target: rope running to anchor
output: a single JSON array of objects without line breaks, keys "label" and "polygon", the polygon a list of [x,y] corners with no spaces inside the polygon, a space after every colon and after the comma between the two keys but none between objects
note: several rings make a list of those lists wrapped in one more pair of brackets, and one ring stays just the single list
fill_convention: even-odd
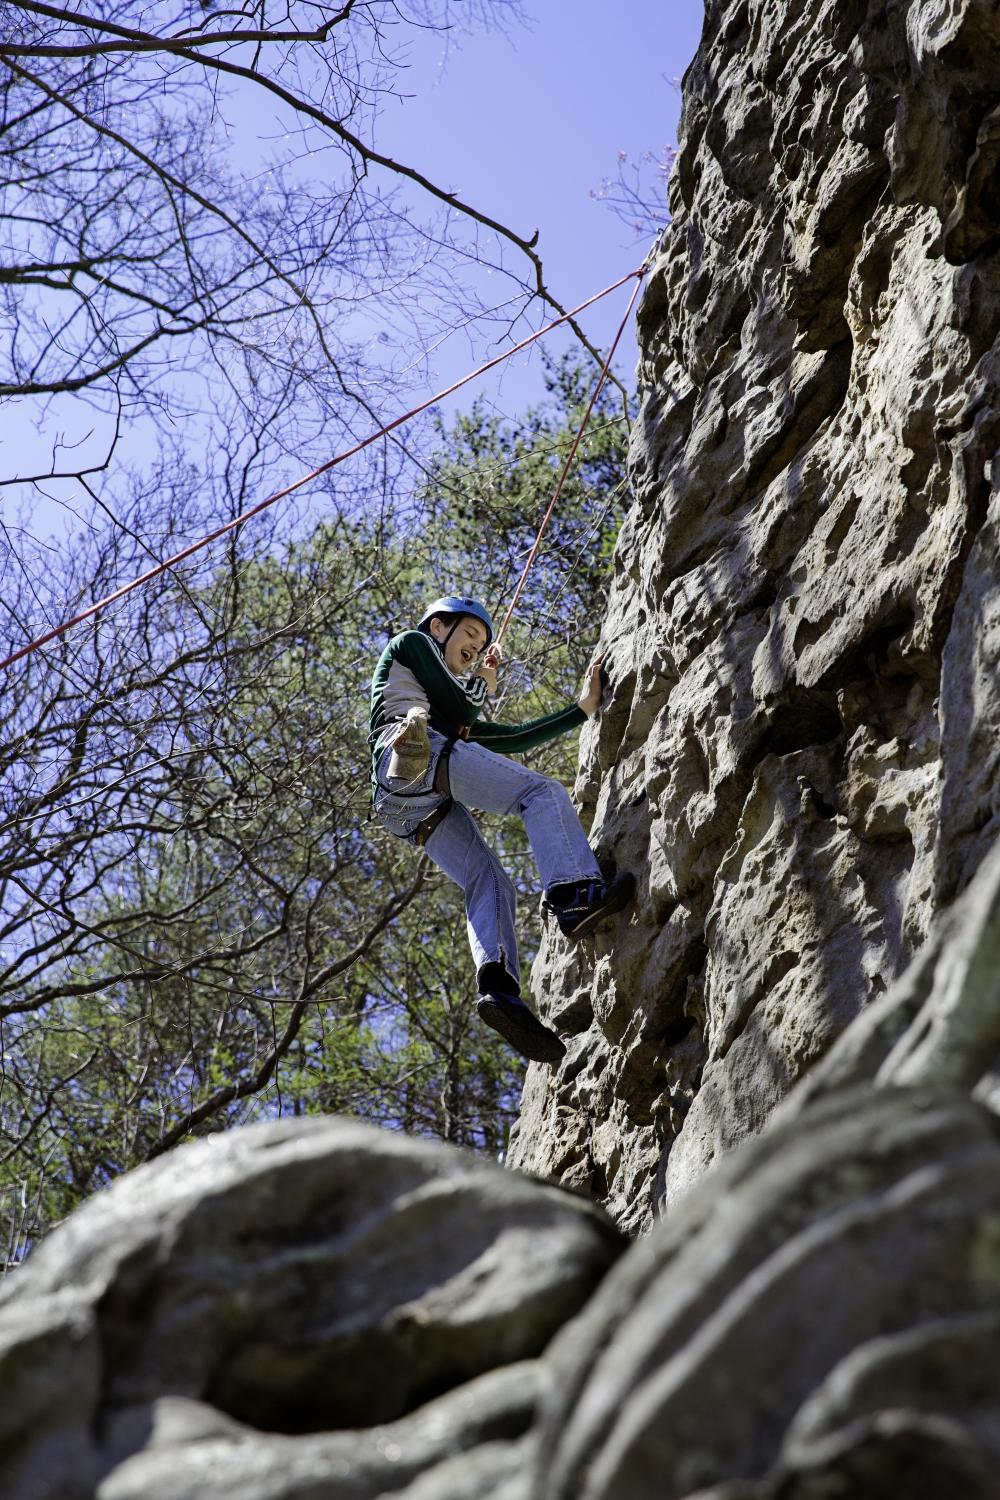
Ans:
[{"label": "rope running to anchor", "polygon": [[638,296],[648,262],[633,273],[637,279],[630,300],[592,393],[584,415],[564,464],[553,494],[542,520],[506,613],[496,635],[496,642],[500,641],[509,624],[529,573],[537,555],[545,529],[560,497],[598,397],[608,375],[613,358]]},{"label": "rope running to anchor", "polygon": [[464,376],[449,386],[401,415],[279,491],[267,497],[67,620],[0,660],[0,670],[6,669],[84,622],[146,583],[174,567],[326,472],[358,453],[596,303],[635,278],[636,282],[629,305],[596,385],[583,420],[523,571],[511,603],[497,636],[498,641],[506,628],[540,544],[542,535],[559,496],[596,400],[607,376],[614,353],[633,307],[649,264],[648,260],[639,267]]}]

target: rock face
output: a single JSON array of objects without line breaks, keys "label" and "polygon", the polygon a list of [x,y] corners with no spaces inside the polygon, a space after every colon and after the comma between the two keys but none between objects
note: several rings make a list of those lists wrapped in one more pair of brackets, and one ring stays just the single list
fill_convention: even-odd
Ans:
[{"label": "rock face", "polygon": [[612,673],[611,699],[585,740],[578,788],[602,862],[640,874],[636,912],[578,951],[550,931],[533,975],[541,1010],[574,1037],[560,1072],[530,1071],[511,1162],[595,1194],[628,1231],[641,1230],[738,1142],[759,1132],[779,1102],[863,1009],[880,997],[926,937],[931,920],[968,882],[1000,830],[1000,23],[994,0],[708,0],[702,45],[685,80],[681,148],[671,185],[672,225],[655,260],[640,309],[642,407],[630,453],[635,503],[619,542],[605,636]]}]

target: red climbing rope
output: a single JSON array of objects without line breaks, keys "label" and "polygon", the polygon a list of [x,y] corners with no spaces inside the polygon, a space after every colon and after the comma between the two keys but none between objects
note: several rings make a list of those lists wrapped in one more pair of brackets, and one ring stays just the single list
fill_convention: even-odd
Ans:
[{"label": "red climbing rope", "polygon": [[608,374],[612,360],[637,298],[647,266],[643,264],[634,274],[637,278],[628,306],[592,393],[585,413],[561,472],[551,499],[542,520],[508,608],[495,638],[498,644],[506,630],[540,546],[544,532],[561,494],[595,404]]},{"label": "red climbing rope", "polygon": [[[637,282],[629,307],[630,312],[647,268],[644,264],[487,362],[276,493],[269,496],[69,619],[0,660],[0,670],[4,670],[98,613],[139,587],[172,568],[329,470],[353,456],[488,371],[635,278]],[[611,359],[628,316],[627,312],[605,365],[584,420],[584,426],[608,371]],[[537,547],[537,540],[515,595],[515,603]],[[558,496],[558,491],[543,522],[543,530]],[[579,434],[567,464],[567,472],[579,442]],[[505,628],[510,615],[509,610],[500,632]]]}]

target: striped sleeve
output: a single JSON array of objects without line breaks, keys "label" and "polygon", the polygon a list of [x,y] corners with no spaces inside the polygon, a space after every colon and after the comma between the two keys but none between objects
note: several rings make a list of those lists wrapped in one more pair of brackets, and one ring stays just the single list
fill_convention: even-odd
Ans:
[{"label": "striped sleeve", "polygon": [[411,630],[403,633],[392,643],[396,658],[412,672],[427,694],[432,714],[454,725],[472,725],[480,713],[486,694],[486,681],[481,677],[474,677],[468,684],[452,674],[434,643],[423,631]]}]

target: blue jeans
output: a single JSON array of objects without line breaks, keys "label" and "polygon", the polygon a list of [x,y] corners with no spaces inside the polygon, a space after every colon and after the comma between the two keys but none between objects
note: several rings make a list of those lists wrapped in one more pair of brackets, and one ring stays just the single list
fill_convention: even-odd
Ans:
[{"label": "blue jeans", "polygon": [[[464,890],[469,941],[478,971],[487,963],[500,963],[516,981],[520,975],[515,923],[516,891],[468,810],[469,805],[484,812],[521,816],[545,891],[553,886],[601,878],[601,872],[568,793],[560,783],[473,742],[456,740],[448,761],[452,806],[426,843],[426,852],[436,865]],[[399,836],[412,838],[417,827],[446,799],[433,789],[437,765],[446,737],[432,730],[428,771],[415,782],[388,779],[389,749],[379,759],[375,811],[382,825]]]}]

